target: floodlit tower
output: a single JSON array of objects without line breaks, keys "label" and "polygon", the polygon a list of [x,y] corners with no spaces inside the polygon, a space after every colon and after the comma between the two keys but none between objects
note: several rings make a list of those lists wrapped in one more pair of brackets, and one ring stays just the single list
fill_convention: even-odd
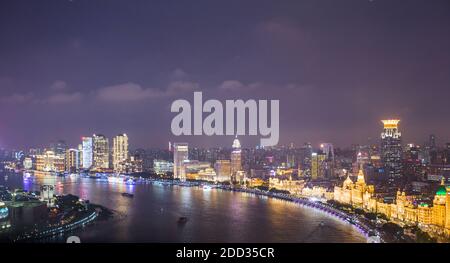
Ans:
[{"label": "floodlit tower", "polygon": [[184,181],[186,180],[186,176],[184,163],[189,160],[188,149],[188,144],[186,143],[175,143],[173,144],[174,154],[174,165],[173,163],[174,178],[179,180]]},{"label": "floodlit tower", "polygon": [[381,157],[385,172],[388,177],[389,183],[393,183],[398,180],[402,178],[402,164],[401,160],[402,152],[401,138],[401,134],[398,129],[398,124],[401,120],[393,119],[388,120],[381,120],[384,126],[383,131],[381,134]]},{"label": "floodlit tower", "polygon": [[124,162],[128,160],[129,156],[128,145],[129,147],[128,140],[128,136],[125,134],[119,134],[113,138],[113,168],[115,172],[122,172],[124,167]]}]

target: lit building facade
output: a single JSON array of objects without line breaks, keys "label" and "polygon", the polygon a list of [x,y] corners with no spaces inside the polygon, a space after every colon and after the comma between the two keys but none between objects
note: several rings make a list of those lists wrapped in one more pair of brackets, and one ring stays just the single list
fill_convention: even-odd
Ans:
[{"label": "lit building facade", "polygon": [[400,120],[382,120],[384,127],[383,131],[381,134],[381,158],[384,169],[389,181],[391,184],[397,181],[402,178],[402,152],[401,137],[401,133],[398,128],[398,124]]},{"label": "lit building facade", "polygon": [[311,178],[312,180],[323,179],[325,175],[325,167],[326,155],[321,153],[312,153],[311,156]]},{"label": "lit building facade", "polygon": [[76,172],[80,167],[80,152],[76,149],[68,149],[66,152],[66,156],[65,160],[66,164],[65,167],[66,171],[71,172]]},{"label": "lit building facade", "polygon": [[163,175],[169,172],[173,172],[174,168],[173,167],[173,162],[171,162],[163,160],[159,160],[155,159],[154,161],[153,159],[153,169],[155,173],[159,175]]},{"label": "lit building facade", "polygon": [[37,155],[36,156],[36,169],[37,171],[48,172],[64,172],[65,168],[65,160],[64,156],[56,155],[55,152],[46,150],[43,154]]},{"label": "lit building facade", "polygon": [[93,138],[91,137],[83,137],[82,140],[82,167],[85,169],[89,169],[92,167],[93,163]]},{"label": "lit building facade", "polygon": [[124,168],[123,167],[124,162],[125,162],[129,159],[128,140],[128,136],[125,134],[119,134],[113,138],[113,168],[115,172],[123,172]]},{"label": "lit building facade", "polygon": [[95,135],[94,133],[93,138],[93,169],[96,170],[100,170],[109,169],[109,143],[108,138],[107,138],[103,135]]},{"label": "lit building facade", "polygon": [[343,204],[348,204],[356,208],[362,209],[368,212],[385,215],[385,217],[393,222],[414,225],[421,227],[426,226],[426,231],[431,229],[435,232],[450,237],[450,189],[444,185],[444,179],[441,184],[434,197],[432,206],[424,203],[415,204],[416,196],[407,196],[405,192],[399,191],[397,192],[394,203],[386,203],[381,199],[376,197],[374,190],[374,186],[365,184],[363,180],[363,174],[361,169],[356,184],[348,177],[344,182],[342,187],[335,186],[332,199]]},{"label": "lit building facade", "polygon": [[187,180],[186,179],[186,173],[185,169],[184,162],[188,160],[189,157],[188,152],[189,148],[187,143],[176,143],[173,145],[174,155],[173,153],[174,159],[173,167],[174,173],[174,178],[183,181]]},{"label": "lit building facade", "polygon": [[334,200],[342,203],[351,205],[356,208],[364,209],[369,209],[372,205],[370,200],[374,194],[374,185],[366,185],[364,174],[361,168],[358,173],[357,180],[355,183],[351,180],[349,174],[343,183],[342,187],[335,186],[334,191]]},{"label": "lit building facade", "polygon": [[279,190],[287,191],[291,194],[301,194],[303,189],[304,189],[304,181],[302,180],[293,180],[290,176],[289,180],[284,180],[277,178],[269,178],[269,189],[274,188],[278,189]]},{"label": "lit building facade", "polygon": [[231,161],[229,160],[217,160],[215,163],[215,167],[216,177],[217,175],[216,180],[219,182],[231,181]]}]

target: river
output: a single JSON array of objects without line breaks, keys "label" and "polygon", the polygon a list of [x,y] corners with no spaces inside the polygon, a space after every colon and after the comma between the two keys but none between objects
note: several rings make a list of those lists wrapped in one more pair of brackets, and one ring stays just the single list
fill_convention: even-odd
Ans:
[{"label": "river", "polygon": [[[114,211],[115,215],[112,219],[95,223],[75,232],[83,242],[242,242],[366,242],[366,238],[353,226],[318,210],[300,206],[291,202],[250,194],[233,192],[217,189],[205,189],[198,187],[186,187],[173,185],[143,184],[129,185],[122,183],[115,183],[77,176],[60,177],[48,176],[33,177],[26,179],[20,174],[0,174],[0,185],[28,190],[39,190],[40,184],[56,184],[56,194],[74,194],[93,203],[102,205]],[[186,224],[178,224],[179,217],[188,217]],[[134,194],[134,198],[125,197],[120,194],[125,192]],[[62,241],[65,237],[55,238],[55,241]]]}]

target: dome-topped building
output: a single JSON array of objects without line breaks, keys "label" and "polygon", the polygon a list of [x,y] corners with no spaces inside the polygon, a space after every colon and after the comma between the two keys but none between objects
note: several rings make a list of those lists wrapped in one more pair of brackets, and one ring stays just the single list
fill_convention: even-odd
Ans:
[{"label": "dome-topped building", "polygon": [[442,178],[441,183],[436,193],[436,195],[441,196],[446,196],[447,192],[447,190],[445,186],[444,179],[445,178]]}]

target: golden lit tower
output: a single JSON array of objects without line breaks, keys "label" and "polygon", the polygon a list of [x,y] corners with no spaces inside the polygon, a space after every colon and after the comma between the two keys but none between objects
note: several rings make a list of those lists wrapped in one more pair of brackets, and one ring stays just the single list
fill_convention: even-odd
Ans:
[{"label": "golden lit tower", "polygon": [[123,163],[128,160],[129,156],[128,146],[128,136],[125,134],[119,134],[113,138],[113,168],[115,172],[122,172],[123,170]]},{"label": "golden lit tower", "polygon": [[387,120],[381,120],[384,126],[383,131],[381,134],[381,158],[385,171],[385,173],[388,177],[389,183],[393,183],[398,180],[402,178],[402,166],[401,159],[402,151],[401,138],[401,134],[398,129],[398,123],[401,121],[397,119],[391,119]]},{"label": "golden lit tower", "polygon": [[95,135],[94,133],[93,138],[93,165],[94,169],[98,170],[107,169],[109,168],[109,143],[108,138],[107,138],[103,135]]}]

